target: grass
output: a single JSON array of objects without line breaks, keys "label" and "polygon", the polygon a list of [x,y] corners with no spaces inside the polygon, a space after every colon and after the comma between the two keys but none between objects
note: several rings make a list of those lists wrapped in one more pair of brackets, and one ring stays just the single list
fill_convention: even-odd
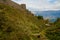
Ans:
[{"label": "grass", "polygon": [[[46,20],[43,20],[43,18],[40,18],[43,16],[40,17],[39,15],[38,17],[33,15],[30,11],[24,9],[22,10],[17,9],[10,6],[11,5],[0,4],[0,40],[49,40],[47,39],[52,40],[59,40],[60,36],[59,37],[60,33],[59,29],[57,28],[60,28],[59,23],[60,25],[60,21],[58,22],[53,23],[51,26],[47,26],[44,24],[50,23]],[[53,32],[54,30],[58,30],[58,31]],[[52,35],[57,35],[55,37]],[[38,36],[41,36],[39,39]],[[52,29],[52,33],[51,31]],[[58,34],[55,34],[56,33]],[[54,39],[55,38],[57,39]]]}]

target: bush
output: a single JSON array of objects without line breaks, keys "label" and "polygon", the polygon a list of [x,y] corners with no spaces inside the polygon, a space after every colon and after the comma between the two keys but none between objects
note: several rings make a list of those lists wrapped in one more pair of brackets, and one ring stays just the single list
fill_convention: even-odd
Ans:
[{"label": "bush", "polygon": [[43,19],[43,16],[37,16],[38,19]]}]

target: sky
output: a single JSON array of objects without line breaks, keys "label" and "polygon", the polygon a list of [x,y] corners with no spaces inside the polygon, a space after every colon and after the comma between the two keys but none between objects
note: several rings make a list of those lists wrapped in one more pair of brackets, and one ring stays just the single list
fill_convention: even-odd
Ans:
[{"label": "sky", "polygon": [[37,10],[41,11],[48,10],[60,10],[60,0],[13,0],[13,1],[18,3],[19,4],[26,4],[27,9],[34,11]]}]

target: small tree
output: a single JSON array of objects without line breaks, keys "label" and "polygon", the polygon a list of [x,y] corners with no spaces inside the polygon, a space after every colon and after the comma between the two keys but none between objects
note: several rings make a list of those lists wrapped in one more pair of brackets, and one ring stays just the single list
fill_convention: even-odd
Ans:
[{"label": "small tree", "polygon": [[43,19],[43,16],[37,16],[38,19]]}]

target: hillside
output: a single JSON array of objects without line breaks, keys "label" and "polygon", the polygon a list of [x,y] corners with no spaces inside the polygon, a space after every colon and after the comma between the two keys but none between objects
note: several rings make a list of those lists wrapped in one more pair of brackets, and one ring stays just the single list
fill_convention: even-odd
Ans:
[{"label": "hillside", "polygon": [[[51,24],[48,21],[48,20],[44,20],[40,18],[41,16],[38,17],[33,15],[31,12],[26,9],[26,6],[25,7],[21,8],[21,5],[18,4],[15,4],[13,1],[12,3],[14,3],[14,6],[12,6],[9,4],[8,5],[4,3],[7,3],[8,2],[9,3],[10,0],[8,1],[7,0],[5,2],[3,2],[3,0],[0,1],[0,40],[50,40],[51,39],[51,40],[54,39],[54,38],[59,37],[60,38],[60,36],[56,35],[56,37],[53,38],[52,36],[52,39],[51,38],[50,34],[48,34],[49,33],[49,30],[54,30],[54,29],[60,28],[59,24],[60,24],[60,20],[58,22],[54,23]],[[14,7],[15,5],[20,5],[16,7],[16,8]],[[50,26],[45,24],[50,24]],[[20,7],[20,8],[17,8],[17,7]],[[59,40],[58,38],[56,39],[57,40],[57,39]],[[58,32],[60,32],[59,30]],[[2,3],[1,2],[2,1]],[[47,33],[45,34],[45,33]],[[7,2],[6,2],[7,1]],[[56,25],[56,26],[55,25]],[[54,27],[55,26],[55,27]],[[57,31],[56,31],[57,32]],[[55,35],[55,34],[54,34]],[[60,34],[59,35],[60,35]]]}]

